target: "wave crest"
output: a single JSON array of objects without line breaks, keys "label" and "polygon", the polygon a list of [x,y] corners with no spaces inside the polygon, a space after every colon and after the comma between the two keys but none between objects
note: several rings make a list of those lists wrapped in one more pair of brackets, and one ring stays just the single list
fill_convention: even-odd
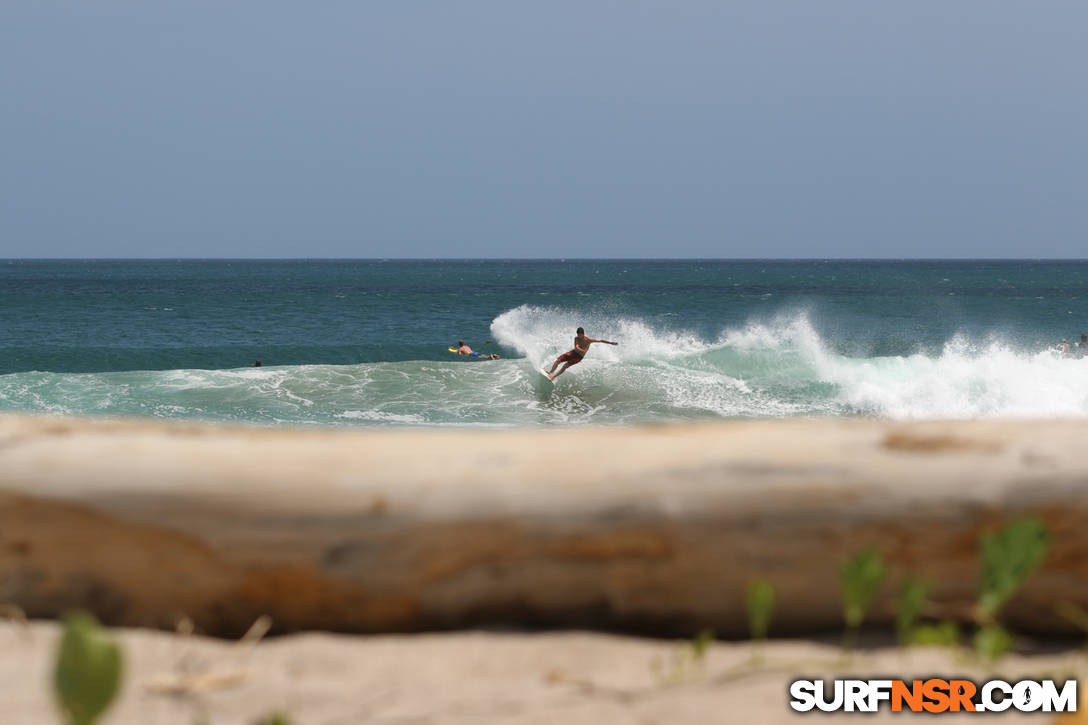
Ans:
[{"label": "wave crest", "polygon": [[[804,311],[723,329],[713,338],[700,337],[668,318],[652,320],[553,307],[521,306],[498,315],[491,324],[492,337],[525,357],[489,361],[405,361],[342,365],[313,365],[215,370],[180,370],[103,373],[16,373],[0,376],[0,409],[72,414],[141,415],[275,423],[351,425],[529,425],[583,423],[621,424],[673,420],[699,420],[738,417],[824,416],[871,416],[893,419],[1088,416],[1088,359],[1064,359],[1052,351],[1022,350],[998,338],[979,341],[956,335],[937,352],[863,357],[846,355],[827,342]],[[553,387],[532,369],[550,365],[555,356],[569,348],[578,325],[592,336],[618,340],[619,347],[597,345]]]}]

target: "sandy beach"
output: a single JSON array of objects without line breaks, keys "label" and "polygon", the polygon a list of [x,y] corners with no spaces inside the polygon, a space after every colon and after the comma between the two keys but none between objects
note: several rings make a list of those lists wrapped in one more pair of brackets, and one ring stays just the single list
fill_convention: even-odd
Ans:
[{"label": "sandy beach", "polygon": [[[348,725],[358,723],[627,723],[654,724],[725,722],[771,724],[816,719],[821,722],[858,722],[859,715],[797,714],[788,709],[788,682],[800,677],[871,676],[923,677],[939,673],[973,679],[1085,676],[1088,672],[1088,658],[1078,649],[1005,658],[997,667],[980,664],[962,652],[929,648],[900,649],[893,646],[864,649],[846,661],[837,645],[824,641],[773,641],[761,647],[762,659],[753,663],[751,643],[719,643],[711,645],[702,661],[676,666],[683,643],[580,632],[521,633],[468,631],[455,633],[365,637],[310,633],[265,640],[252,647],[226,641],[141,630],[117,630],[129,666],[124,691],[102,725],[251,725],[274,710],[287,714],[296,725]],[[57,626],[38,622],[28,625],[0,624],[0,707],[5,723],[24,725],[56,722],[48,685]],[[1054,722],[1054,716],[1009,712],[999,718],[1001,722]],[[885,712],[859,716],[866,722],[894,722],[910,716]],[[941,719],[966,720],[970,715],[944,714]]]}]

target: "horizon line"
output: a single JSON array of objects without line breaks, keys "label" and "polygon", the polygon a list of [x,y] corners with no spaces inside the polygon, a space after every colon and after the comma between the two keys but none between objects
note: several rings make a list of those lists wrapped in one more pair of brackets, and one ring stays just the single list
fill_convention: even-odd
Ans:
[{"label": "horizon line", "polygon": [[1088,257],[844,257],[829,256],[809,257],[330,257],[179,257],[175,256],[141,257],[115,256],[89,257],[0,257],[0,262],[125,261],[261,261],[274,262],[307,261],[409,262],[657,262],[1081,262],[1088,261]]}]

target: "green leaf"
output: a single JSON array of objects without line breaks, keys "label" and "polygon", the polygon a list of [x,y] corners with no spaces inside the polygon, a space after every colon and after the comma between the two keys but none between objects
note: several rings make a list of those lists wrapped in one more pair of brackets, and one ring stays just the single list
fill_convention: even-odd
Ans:
[{"label": "green leaf", "polygon": [[709,647],[713,642],[715,638],[715,633],[709,629],[702,629],[691,642],[692,651],[695,661],[700,661],[705,655]]},{"label": "green leaf", "polygon": [[272,713],[264,716],[257,721],[257,725],[290,725],[290,719],[285,714],[277,712],[278,713]]},{"label": "green leaf", "polygon": [[886,578],[887,570],[878,551],[872,547],[862,551],[842,564],[840,568],[840,579],[844,608],[844,619],[849,630],[856,631],[860,626],[871,603]]},{"label": "green leaf", "polygon": [[758,640],[766,638],[776,599],[776,589],[768,580],[757,578],[749,582],[746,592],[746,606],[751,637]]},{"label": "green leaf", "polygon": [[924,608],[928,597],[930,586],[928,582],[916,578],[908,577],[902,583],[897,604],[896,621],[898,634],[901,642],[905,643],[909,640],[916,623]]},{"label": "green leaf", "polygon": [[953,621],[945,621],[936,624],[920,625],[914,627],[909,631],[907,642],[912,645],[933,646],[954,646],[958,644],[960,639],[960,632],[957,623]]},{"label": "green leaf", "polygon": [[974,637],[974,646],[978,655],[984,659],[992,661],[997,660],[1011,650],[1014,644],[1014,639],[1012,635],[998,625],[992,624],[979,628]]},{"label": "green leaf", "polygon": [[59,647],[54,675],[55,694],[61,709],[70,725],[90,725],[106,710],[119,690],[122,670],[122,655],[116,643],[109,639],[92,616],[85,613],[73,613],[64,618],[64,630]]},{"label": "green leaf", "polygon": [[1037,519],[1028,517],[1011,522],[997,533],[985,534],[980,537],[981,560],[980,607],[985,619],[993,621],[1000,610],[1024,583],[1033,571],[1041,564],[1050,546],[1050,538],[1045,526]]}]

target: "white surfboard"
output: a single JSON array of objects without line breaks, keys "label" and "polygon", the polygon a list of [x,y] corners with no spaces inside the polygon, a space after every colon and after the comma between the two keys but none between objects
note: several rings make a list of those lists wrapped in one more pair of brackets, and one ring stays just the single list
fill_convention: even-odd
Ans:
[{"label": "white surfboard", "polygon": [[538,370],[538,372],[551,382],[554,386],[555,382],[549,375],[549,374],[542,370]]}]

